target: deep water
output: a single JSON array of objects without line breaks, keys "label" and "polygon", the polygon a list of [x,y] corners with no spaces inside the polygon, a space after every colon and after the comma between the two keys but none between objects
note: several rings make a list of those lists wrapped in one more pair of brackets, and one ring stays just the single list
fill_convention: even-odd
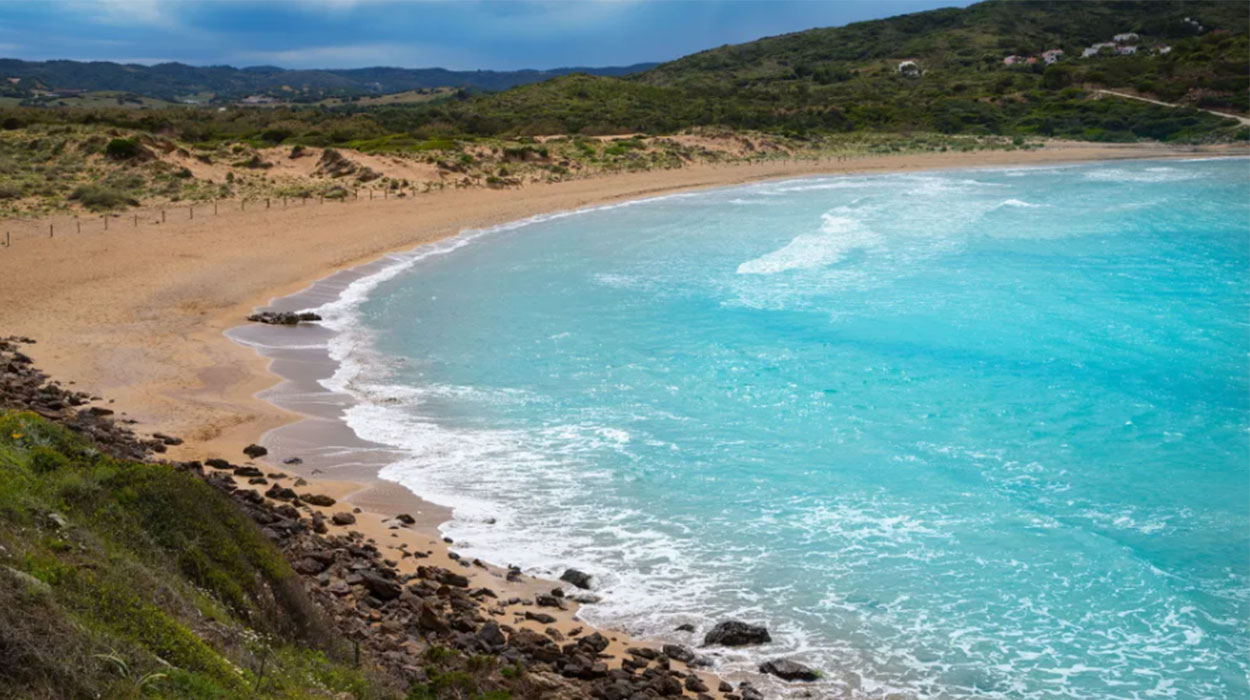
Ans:
[{"label": "deep water", "polygon": [[737,617],[770,625],[773,645],[719,655],[723,669],[752,668],[761,657],[792,656],[827,672],[820,696],[850,687],[855,698],[892,693],[944,698],[1246,698],[1250,636],[1250,161],[1220,159],[798,179],[666,197],[505,227],[397,258],[395,267],[324,310],[342,334],[334,351],[344,364],[335,381],[361,398],[346,418],[361,436],[402,447],[412,455],[383,474],[457,510],[446,530],[463,553],[550,573],[573,565],[595,574],[605,602],[585,609],[591,620],[690,643],[674,626]]}]

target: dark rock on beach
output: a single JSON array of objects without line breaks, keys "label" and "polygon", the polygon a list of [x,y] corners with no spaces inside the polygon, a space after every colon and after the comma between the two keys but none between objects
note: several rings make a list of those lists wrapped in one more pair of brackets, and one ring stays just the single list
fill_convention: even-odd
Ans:
[{"label": "dark rock on beach", "polygon": [[265,448],[256,444],[251,444],[243,449],[243,453],[250,458],[255,459],[264,456],[268,454],[268,450]]},{"label": "dark rock on beach", "polygon": [[724,621],[716,625],[704,638],[704,645],[743,646],[767,643],[771,641],[771,637],[766,628],[762,626],[753,625],[739,621]]},{"label": "dark rock on beach", "polygon": [[351,513],[345,512],[340,512],[332,515],[330,520],[336,525],[343,526],[355,524],[356,520],[355,516]]},{"label": "dark rock on beach", "polygon": [[590,589],[592,576],[573,568],[569,568],[560,576],[560,580],[564,581],[582,589]]},{"label": "dark rock on beach", "polygon": [[248,317],[248,321],[259,323],[273,325],[295,325],[304,322],[313,322],[322,320],[318,314],[311,312],[277,312],[267,311],[253,314]]},{"label": "dark rock on beach", "polygon": [[816,681],[822,676],[819,672],[809,667],[794,661],[786,659],[769,660],[759,666],[759,672],[773,675],[787,681]]}]

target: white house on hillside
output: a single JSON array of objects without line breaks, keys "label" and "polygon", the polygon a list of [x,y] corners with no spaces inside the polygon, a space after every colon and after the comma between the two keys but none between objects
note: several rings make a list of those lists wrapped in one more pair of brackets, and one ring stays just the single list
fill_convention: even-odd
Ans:
[{"label": "white house on hillside", "polygon": [[898,65],[898,72],[901,76],[912,78],[921,76],[922,72],[920,68],[916,62],[911,60],[903,61]]}]

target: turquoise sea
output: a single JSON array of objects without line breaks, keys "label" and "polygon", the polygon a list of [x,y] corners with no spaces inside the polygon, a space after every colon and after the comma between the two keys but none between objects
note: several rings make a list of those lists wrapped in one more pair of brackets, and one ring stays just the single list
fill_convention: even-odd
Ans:
[{"label": "turquoise sea", "polygon": [[[355,394],[347,423],[363,437],[404,449],[406,457],[382,473],[457,512],[445,527],[457,550],[557,575],[567,565],[595,574],[602,603],[585,607],[586,618],[685,644],[699,639],[708,626],[729,617],[767,623],[776,640],[766,647],[729,651],[715,657],[723,671],[753,669],[761,658],[790,656],[826,671],[827,679],[806,689],[818,697],[1187,699],[1250,697],[1250,160],[1123,162],[882,175],[812,177],[656,198],[507,225],[395,257],[383,273],[359,281],[322,312],[339,332],[332,353],[343,364],[331,384]],[[672,631],[683,622],[699,626],[700,637]]]}]

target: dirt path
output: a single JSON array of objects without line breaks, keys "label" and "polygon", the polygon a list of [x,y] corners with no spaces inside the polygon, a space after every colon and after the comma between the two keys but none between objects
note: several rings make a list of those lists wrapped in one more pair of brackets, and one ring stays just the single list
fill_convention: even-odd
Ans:
[{"label": "dirt path", "polygon": [[[1175,108],[1187,107],[1184,105],[1165,102],[1126,93],[1100,89],[1095,91],[1097,94],[1108,95],[1135,100],[1157,105]],[[1250,118],[1212,110],[1199,108],[1201,110],[1217,116],[1234,119],[1244,126],[1250,126]]]}]

